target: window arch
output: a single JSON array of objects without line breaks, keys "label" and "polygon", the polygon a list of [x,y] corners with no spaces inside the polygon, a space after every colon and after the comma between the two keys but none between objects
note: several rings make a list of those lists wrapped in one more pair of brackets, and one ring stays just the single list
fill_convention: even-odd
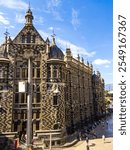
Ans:
[{"label": "window arch", "polygon": [[56,78],[57,78],[57,66],[55,64],[53,67],[53,77]]},{"label": "window arch", "polygon": [[53,129],[55,130],[59,128],[59,126],[56,122],[56,124],[54,124]]},{"label": "window arch", "polygon": [[25,35],[22,35],[21,37],[22,43],[25,43]]},{"label": "window arch", "polygon": [[58,122],[54,124],[53,127],[54,130],[60,129],[60,122]]},{"label": "window arch", "polygon": [[27,43],[31,43],[31,33],[27,33]]}]

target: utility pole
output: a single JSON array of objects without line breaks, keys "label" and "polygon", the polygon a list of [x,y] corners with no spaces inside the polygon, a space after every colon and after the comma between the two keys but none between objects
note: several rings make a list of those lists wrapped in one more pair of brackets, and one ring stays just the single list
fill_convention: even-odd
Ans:
[{"label": "utility pole", "polygon": [[32,59],[33,58],[29,57],[28,62],[28,89],[27,93],[28,91],[27,102],[27,149],[31,149],[32,145],[32,137],[33,139],[32,130]]},{"label": "utility pole", "polygon": [[32,49],[28,48],[30,49],[25,49],[24,56],[27,60],[28,62],[28,78],[27,91],[27,95],[28,93],[27,98],[27,150],[32,150],[32,142],[33,138],[32,129],[32,96],[33,92],[32,85],[32,69],[33,65],[32,60],[34,54]]}]

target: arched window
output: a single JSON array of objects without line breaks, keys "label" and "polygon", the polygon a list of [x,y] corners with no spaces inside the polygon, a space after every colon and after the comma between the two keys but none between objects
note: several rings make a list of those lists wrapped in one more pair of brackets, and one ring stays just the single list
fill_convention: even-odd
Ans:
[{"label": "arched window", "polygon": [[53,97],[53,106],[57,106],[58,104],[58,97],[59,96],[55,95]]},{"label": "arched window", "polygon": [[62,81],[62,66],[60,66],[59,69],[59,77]]},{"label": "arched window", "polygon": [[50,80],[51,77],[51,68],[49,64],[47,67],[47,75]]},{"label": "arched window", "polygon": [[55,125],[54,123],[53,129],[55,130],[59,128],[57,122]]},{"label": "arched window", "polygon": [[31,33],[27,33],[27,43],[31,43]]},{"label": "arched window", "polygon": [[32,38],[32,43],[35,43],[36,36],[34,34]]},{"label": "arched window", "polygon": [[53,129],[55,130],[60,129],[60,122],[58,122],[54,124]]},{"label": "arched window", "polygon": [[25,35],[22,35],[21,37],[22,43],[25,43]]},{"label": "arched window", "polygon": [[53,77],[56,78],[57,78],[57,66],[55,64],[53,67]]}]

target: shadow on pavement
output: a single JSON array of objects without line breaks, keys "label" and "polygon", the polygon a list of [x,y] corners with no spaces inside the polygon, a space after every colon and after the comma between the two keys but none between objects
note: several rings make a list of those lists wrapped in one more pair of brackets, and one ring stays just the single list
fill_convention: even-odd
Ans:
[{"label": "shadow on pavement", "polygon": [[88,146],[90,147],[93,147],[97,144],[94,143],[90,143],[92,144]]},{"label": "shadow on pavement", "polygon": [[106,141],[108,142],[103,142],[106,143],[111,143],[111,141]]}]

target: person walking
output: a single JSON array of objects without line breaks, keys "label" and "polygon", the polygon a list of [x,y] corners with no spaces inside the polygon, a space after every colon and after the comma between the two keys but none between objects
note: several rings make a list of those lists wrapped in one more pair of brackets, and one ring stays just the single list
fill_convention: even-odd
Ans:
[{"label": "person walking", "polygon": [[103,142],[105,142],[105,135],[102,135]]},{"label": "person walking", "polygon": [[88,136],[87,135],[86,138],[86,142],[88,146],[89,140]]},{"label": "person walking", "polygon": [[89,145],[86,146],[87,149],[85,150],[89,150]]}]

